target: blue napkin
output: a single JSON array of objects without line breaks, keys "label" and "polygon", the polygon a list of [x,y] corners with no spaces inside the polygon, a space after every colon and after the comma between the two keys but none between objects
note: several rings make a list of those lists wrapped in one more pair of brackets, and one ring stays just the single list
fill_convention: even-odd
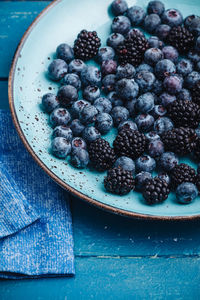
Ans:
[{"label": "blue napkin", "polygon": [[69,202],[67,193],[51,180],[40,168],[35,162],[26,150],[18,136],[13,126],[9,111],[0,110],[0,278],[15,279],[54,276],[74,275],[74,262],[72,224]]}]

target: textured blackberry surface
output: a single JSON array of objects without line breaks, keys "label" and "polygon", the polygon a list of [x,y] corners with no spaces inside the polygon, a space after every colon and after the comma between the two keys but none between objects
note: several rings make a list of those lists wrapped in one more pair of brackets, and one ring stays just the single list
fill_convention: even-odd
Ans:
[{"label": "textured blackberry surface", "polygon": [[120,132],[115,139],[113,144],[115,152],[118,156],[127,156],[133,159],[135,159],[142,155],[144,153],[146,145],[146,138],[144,134],[136,130],[128,130],[127,129],[120,131]]},{"label": "textured blackberry surface", "polygon": [[161,179],[157,177],[154,178],[149,180],[148,179],[144,187],[143,194],[144,199],[146,200],[147,204],[151,205],[160,203],[166,200],[168,197],[170,191],[168,185],[166,181]]},{"label": "textured blackberry surface", "polygon": [[177,154],[181,155],[185,155],[191,153],[196,147],[197,142],[198,138],[196,134],[194,129],[181,127],[179,128],[174,128],[171,130],[167,131],[162,134],[161,138],[164,144],[165,150],[166,151],[171,151]]},{"label": "textured blackberry surface", "polygon": [[198,161],[200,161],[200,138],[198,138],[197,141],[196,146],[194,150],[194,158]]},{"label": "textured blackberry surface", "polygon": [[92,164],[95,169],[99,171],[104,171],[110,169],[113,165],[116,159],[116,156],[114,150],[107,141],[101,138],[98,138],[90,144],[89,149],[89,156]]},{"label": "textured blackberry surface", "polygon": [[96,31],[91,31],[83,30],[78,34],[77,38],[74,43],[74,52],[75,58],[78,58],[85,61],[90,59],[97,55],[98,50],[101,45],[101,41],[99,37],[97,35]]},{"label": "textured blackberry surface", "polygon": [[173,188],[175,188],[179,185],[184,182],[188,182],[195,183],[196,179],[196,173],[194,169],[188,165],[183,163],[182,163],[174,167],[171,173],[171,183]]},{"label": "textured blackberry surface", "polygon": [[168,36],[168,43],[173,46],[181,53],[185,53],[192,49],[192,48],[194,44],[194,35],[188,30],[184,27],[180,26],[176,27],[173,27],[170,31],[169,35]]},{"label": "textured blackberry surface", "polygon": [[191,93],[192,97],[192,101],[199,105],[200,105],[200,80],[199,80],[194,84],[196,85],[192,88]]},{"label": "textured blackberry surface", "polygon": [[168,114],[171,119],[176,127],[187,127],[194,128],[198,127],[200,120],[200,107],[195,103],[191,101],[185,100],[176,100],[167,107]]},{"label": "textured blackberry surface", "polygon": [[198,190],[200,194],[200,174],[197,174],[196,177],[196,182],[195,182]]},{"label": "textured blackberry surface", "polygon": [[132,173],[123,169],[120,167],[115,167],[117,168],[110,169],[107,174],[107,175],[104,180],[104,185],[107,191],[115,194],[124,195],[128,193],[133,189],[135,188],[135,182],[133,178]]},{"label": "textured blackberry surface", "polygon": [[135,66],[138,66],[143,61],[144,57],[144,53],[148,48],[148,42],[145,37],[141,35],[142,34],[136,31],[137,30],[132,30],[128,36],[127,36],[122,44],[117,47],[116,52],[117,50],[118,59],[120,64],[125,63],[123,64],[129,63]]}]

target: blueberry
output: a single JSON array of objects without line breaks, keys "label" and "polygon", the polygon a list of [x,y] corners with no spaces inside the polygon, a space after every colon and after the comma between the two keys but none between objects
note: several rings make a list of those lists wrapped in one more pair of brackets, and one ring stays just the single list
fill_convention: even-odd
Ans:
[{"label": "blueberry", "polygon": [[63,43],[64,44],[61,44],[57,47],[56,52],[57,58],[61,59],[68,63],[74,59],[74,52],[72,48],[67,44]]},{"label": "blueberry", "polygon": [[163,42],[160,40],[159,39],[157,36],[150,36],[148,39],[148,43],[150,48],[162,48],[163,46]]},{"label": "blueberry", "polygon": [[200,61],[200,54],[193,50],[190,50],[188,53],[188,57],[192,62],[196,64],[197,63]]},{"label": "blueberry", "polygon": [[176,197],[177,201],[183,204],[189,204],[195,200],[195,199],[198,195],[198,191],[196,186],[192,183],[188,182],[184,182],[177,187],[176,192]]},{"label": "blueberry", "polygon": [[82,149],[86,150],[87,149],[87,145],[85,141],[80,137],[77,137],[73,138],[71,143],[72,149],[71,151],[73,152],[71,153],[76,152],[77,149]]},{"label": "blueberry", "polygon": [[196,53],[200,53],[200,36],[199,36],[196,41],[195,46],[195,50],[198,52]]},{"label": "blueberry", "polygon": [[114,0],[111,5],[111,8],[112,12],[115,16],[122,15],[125,13],[128,8],[128,5],[126,1],[124,0]]},{"label": "blueberry", "polygon": [[176,96],[175,95],[171,95],[165,92],[163,93],[159,96],[160,102],[162,106],[166,107],[170,104],[176,100]]},{"label": "blueberry", "polygon": [[182,88],[182,80],[179,76],[175,75],[171,76],[169,76],[164,79],[163,85],[166,90],[169,94],[176,94],[180,92]]},{"label": "blueberry", "polygon": [[150,14],[146,16],[144,20],[144,27],[147,32],[151,33],[155,32],[156,28],[161,24],[161,20],[159,16],[160,15],[154,14]]},{"label": "blueberry", "polygon": [[179,55],[177,49],[171,46],[166,46],[162,48],[162,52],[164,57],[164,59],[168,59],[175,63],[177,62]]},{"label": "blueberry", "polygon": [[150,173],[154,171],[156,167],[156,162],[153,158],[148,155],[144,155],[142,156],[137,159],[136,158],[135,164],[137,173],[143,172],[147,172]]},{"label": "blueberry", "polygon": [[110,101],[113,107],[116,106],[123,106],[123,102],[116,93],[117,92],[114,91],[110,92],[107,96],[107,97]]},{"label": "blueberry", "polygon": [[71,61],[69,65],[69,73],[75,73],[79,75],[80,75],[82,71],[86,68],[86,64],[81,60],[79,59],[75,59]]},{"label": "blueberry", "polygon": [[55,81],[58,81],[63,78],[68,71],[68,66],[66,62],[64,60],[60,59],[54,59],[50,64],[48,68],[48,74],[51,79]]},{"label": "blueberry", "polygon": [[192,24],[194,20],[200,20],[200,17],[196,15],[190,15],[186,17],[184,21],[184,23],[185,27],[189,29]]},{"label": "blueberry", "polygon": [[127,130],[138,130],[136,123],[130,120],[126,120],[128,121],[123,121],[119,124],[118,129],[119,133],[120,131],[125,129],[125,130],[129,129]]},{"label": "blueberry", "polygon": [[167,38],[171,29],[171,27],[169,25],[165,24],[161,24],[156,28],[155,32],[159,39],[165,41]]},{"label": "blueberry", "polygon": [[43,95],[42,100],[42,104],[44,108],[44,109],[47,113],[51,113],[53,110],[59,106],[59,103],[57,98],[56,95],[55,95],[51,93],[46,93],[48,94]]},{"label": "blueberry", "polygon": [[156,79],[154,82],[152,89],[152,92],[156,94],[157,96],[161,94],[163,90],[163,84],[161,80]]},{"label": "blueberry", "polygon": [[70,114],[67,109],[63,108],[58,108],[54,109],[50,116],[50,122],[53,127],[55,127],[59,125],[67,126],[68,124],[71,120],[71,118]]},{"label": "blueberry", "polygon": [[120,98],[128,101],[133,99],[137,97],[139,91],[139,87],[137,83],[136,83],[134,79],[127,79],[126,78],[119,80],[116,84],[115,89]]},{"label": "blueberry", "polygon": [[63,137],[55,137],[52,141],[51,148],[53,155],[54,155],[59,158],[66,158],[71,151],[71,144],[68,140]]},{"label": "blueberry", "polygon": [[72,131],[74,136],[80,136],[82,133],[85,127],[80,121],[79,119],[74,119],[71,123],[70,127]]},{"label": "blueberry", "polygon": [[73,138],[73,134],[71,129],[70,128],[70,127],[60,125],[56,127],[55,127],[53,131],[53,138],[58,137],[64,137],[67,141],[71,142],[72,138]]},{"label": "blueberry", "polygon": [[185,86],[189,89],[191,89],[195,86],[196,82],[200,80],[200,73],[195,71],[193,71],[187,75],[185,79]]},{"label": "blueberry", "polygon": [[128,110],[130,115],[130,117],[134,117],[135,115],[135,109],[136,111],[135,106],[137,99],[135,98],[131,100],[126,102],[125,105],[125,106]]},{"label": "blueberry", "polygon": [[151,131],[147,133],[146,136],[146,137],[149,142],[160,139],[160,136],[156,133],[158,132],[152,131]]},{"label": "blueberry", "polygon": [[158,174],[158,178],[160,178],[160,179],[165,181],[169,186],[170,182],[170,178],[168,174],[166,173],[160,173]]},{"label": "blueberry", "polygon": [[195,131],[198,137],[199,139],[200,137],[200,128],[196,128]]},{"label": "blueberry", "polygon": [[179,161],[178,156],[176,155],[172,152],[164,152],[161,156],[159,162],[160,167],[165,171],[168,172],[172,171],[175,166],[178,165]]},{"label": "blueberry", "polygon": [[96,140],[96,139],[101,137],[101,135],[99,131],[93,126],[88,126],[87,128],[86,126],[82,133],[82,136],[84,140],[88,143],[90,143]]},{"label": "blueberry", "polygon": [[141,172],[137,174],[135,178],[135,183],[137,192],[138,191],[142,191],[146,182],[151,179],[152,179],[152,177],[151,173],[147,172]]},{"label": "blueberry", "polygon": [[196,66],[196,69],[199,73],[200,71],[200,61],[199,61]]},{"label": "blueberry", "polygon": [[159,61],[163,59],[163,54],[161,50],[157,48],[151,48],[147,49],[144,55],[144,59],[146,63],[152,66],[153,66]]},{"label": "blueberry", "polygon": [[137,26],[141,24],[143,22],[146,15],[146,14],[143,8],[138,6],[134,6],[130,7],[127,11],[127,17],[130,19],[132,26]]},{"label": "blueberry", "polygon": [[191,95],[189,90],[185,89],[183,89],[178,93],[177,98],[177,99],[182,100],[187,100],[191,101],[192,99]]},{"label": "blueberry", "polygon": [[135,172],[135,165],[134,161],[130,158],[125,156],[122,156],[118,158],[115,162],[114,167],[120,167],[125,170],[131,172],[134,176]]},{"label": "blueberry", "polygon": [[117,33],[119,33],[123,35],[127,33],[128,33],[129,29],[130,31],[131,25],[130,20],[125,16],[118,16],[114,18],[111,26],[112,32]]},{"label": "blueberry", "polygon": [[154,123],[154,117],[149,114],[142,114],[138,115],[135,119],[135,121],[137,125],[139,130],[143,132],[146,132],[151,131],[152,127]]},{"label": "blueberry", "polygon": [[197,169],[197,173],[200,174],[200,164],[198,164]]},{"label": "blueberry", "polygon": [[139,36],[144,38],[145,37],[144,33],[139,29],[137,28],[133,28],[131,29],[130,29],[126,36],[126,38],[131,38],[135,35],[138,34],[136,35],[140,35]]},{"label": "blueberry", "polygon": [[110,112],[112,109],[112,104],[109,99],[108,99],[104,97],[99,97],[99,98],[95,100],[93,105],[95,106],[98,111],[98,112],[103,113],[110,113]]},{"label": "blueberry", "polygon": [[136,109],[141,113],[146,113],[152,110],[154,106],[154,96],[152,95],[153,94],[149,92],[141,95],[140,95],[138,99],[137,100],[136,105]]},{"label": "blueberry", "polygon": [[114,74],[111,74],[107,75],[103,78],[102,83],[102,88],[103,92],[107,94],[112,91],[114,90],[116,81],[116,76]]},{"label": "blueberry", "polygon": [[62,78],[61,84],[65,85],[69,85],[74,86],[78,91],[81,87],[81,82],[78,75],[74,73],[69,73],[71,74],[66,74],[63,79]]},{"label": "blueberry", "polygon": [[74,102],[71,108],[71,112],[74,118],[78,118],[80,114],[80,113],[83,109],[85,106],[89,106],[90,104],[90,103],[84,100],[79,100],[75,102]]},{"label": "blueberry", "polygon": [[64,85],[59,88],[57,96],[60,104],[64,107],[68,107],[74,102],[78,99],[78,92],[76,88],[74,86],[70,85]]},{"label": "blueberry", "polygon": [[87,66],[86,68],[82,70],[81,75],[81,81],[83,85],[85,87],[89,85],[94,86],[99,86],[101,83],[101,74],[100,70],[96,67],[92,66]]},{"label": "blueberry", "polygon": [[156,119],[160,117],[164,117],[162,116],[166,115],[167,111],[165,107],[161,105],[155,105],[151,113],[153,115],[154,119]]},{"label": "blueberry", "polygon": [[115,56],[115,52],[113,48],[108,46],[105,47],[101,48],[100,48],[98,52],[98,56],[97,56],[99,63],[101,63],[105,60],[111,60],[109,59],[113,60]]},{"label": "blueberry", "polygon": [[193,64],[190,60],[186,59],[183,58],[182,60],[181,58],[177,64],[176,69],[177,67],[177,73],[181,74],[182,76],[186,76],[193,71]]},{"label": "blueberry", "polygon": [[134,76],[136,72],[136,71],[133,65],[132,65],[128,63],[124,64],[122,64],[117,67],[116,78],[118,80],[125,78],[130,79],[132,79]]},{"label": "blueberry", "polygon": [[162,19],[162,23],[166,24],[172,27],[174,26],[178,26],[182,24],[183,22],[183,17],[180,11],[176,9],[168,9],[164,11],[161,18]]},{"label": "blueberry", "polygon": [[89,124],[94,122],[96,119],[96,117],[98,113],[98,111],[95,106],[91,105],[87,106],[86,106],[81,110],[80,115],[80,119],[81,123],[85,124]]},{"label": "blueberry", "polygon": [[199,36],[200,34],[200,17],[195,15],[191,15],[187,17],[184,21],[185,26],[187,27],[189,31],[190,31],[197,36]]},{"label": "blueberry", "polygon": [[113,33],[110,35],[109,36],[107,40],[107,45],[115,49],[124,42],[124,36],[122,34],[118,33]]},{"label": "blueberry", "polygon": [[137,73],[135,79],[137,83],[139,86],[141,92],[147,92],[151,90],[153,85],[155,81],[155,75],[153,73],[146,71],[141,71]]},{"label": "blueberry", "polygon": [[166,131],[172,130],[174,126],[172,121],[170,121],[172,120],[166,117],[161,117],[157,119],[154,124],[154,129],[159,135],[165,132]]},{"label": "blueberry", "polygon": [[173,62],[167,59],[162,59],[164,60],[161,60],[156,64],[155,69],[155,73],[158,78],[159,79],[163,79],[167,76],[172,75],[176,73],[176,68]]},{"label": "blueberry", "polygon": [[111,112],[111,115],[113,119],[114,125],[117,126],[123,121],[124,121],[128,120],[129,116],[129,112],[125,107],[119,106],[117,106],[113,108]]},{"label": "blueberry", "polygon": [[92,103],[95,102],[93,101],[100,97],[100,89],[96,86],[87,86],[83,91],[83,98]]},{"label": "blueberry", "polygon": [[154,73],[153,72],[153,67],[148,64],[144,63],[140,64],[136,69],[137,74],[138,73],[142,71],[146,71]]},{"label": "blueberry", "polygon": [[164,145],[162,141],[158,139],[151,141],[148,145],[148,152],[151,157],[157,158],[164,153]]},{"label": "blueberry", "polygon": [[88,165],[89,161],[89,156],[88,152],[84,149],[78,149],[72,153],[71,158],[71,164],[75,167],[81,169],[85,168]]},{"label": "blueberry", "polygon": [[151,1],[148,3],[147,10],[148,14],[153,14],[151,13],[155,14],[162,15],[163,11],[164,13],[165,8],[164,4],[160,1]]},{"label": "blueberry", "polygon": [[109,132],[113,126],[113,120],[111,116],[107,113],[99,113],[96,118],[96,120],[95,125],[97,129],[98,129],[100,133],[105,134]]},{"label": "blueberry", "polygon": [[104,60],[102,63],[101,67],[101,71],[104,76],[110,74],[115,74],[117,70],[117,62],[113,60]]}]

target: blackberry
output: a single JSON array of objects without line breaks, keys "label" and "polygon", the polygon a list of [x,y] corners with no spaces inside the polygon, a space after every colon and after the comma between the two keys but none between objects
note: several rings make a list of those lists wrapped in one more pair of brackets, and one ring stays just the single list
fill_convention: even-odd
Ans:
[{"label": "blackberry", "polygon": [[99,47],[101,46],[101,41],[99,37],[97,35],[96,31],[91,31],[83,30],[78,34],[77,38],[74,43],[74,49],[73,47],[75,59],[76,58],[77,58],[85,61],[90,59],[97,55]]},{"label": "blackberry", "polygon": [[112,169],[110,169],[107,174],[107,175],[104,180],[104,185],[107,191],[116,194],[123,195],[128,194],[131,190],[135,188],[135,182],[134,180],[131,172],[123,169],[121,167],[117,167]]},{"label": "blackberry", "polygon": [[198,190],[200,195],[200,176],[199,172],[196,176],[196,182],[195,182]]},{"label": "blackberry", "polygon": [[169,44],[173,46],[181,53],[185,53],[189,51],[189,50],[193,48],[195,39],[194,40],[194,35],[188,30],[184,27],[180,26],[176,27],[174,27],[171,29],[167,39]]},{"label": "blackberry", "polygon": [[198,161],[200,161],[200,138],[198,137],[195,149],[194,150],[194,158]]},{"label": "blackberry", "polygon": [[190,153],[195,149],[197,141],[198,138],[194,129],[181,127],[179,128],[174,128],[171,130],[167,131],[162,134],[161,138],[164,144],[165,150],[166,151],[171,151],[177,154],[181,155],[185,155]]},{"label": "blackberry", "polygon": [[144,54],[148,47],[148,43],[145,37],[141,35],[138,31],[133,29],[125,39],[122,44],[119,45],[116,50],[118,58],[120,64],[124,64],[129,63],[135,66],[137,66],[143,62],[144,58]]},{"label": "blackberry", "polygon": [[195,84],[196,85],[192,88],[191,92],[192,96],[192,101],[199,105],[200,105],[200,80],[198,80]]},{"label": "blackberry", "polygon": [[116,156],[114,150],[107,141],[101,138],[99,138],[90,143],[89,150],[89,156],[92,164],[96,170],[100,171],[104,171],[110,169],[113,165],[116,159]]},{"label": "blackberry", "polygon": [[155,177],[155,178],[147,180],[144,186],[143,192],[143,196],[146,201],[149,205],[161,203],[168,198],[169,193],[170,191],[168,185],[166,181],[161,179],[157,177]]},{"label": "blackberry", "polygon": [[195,183],[196,179],[196,173],[194,169],[188,165],[183,163],[180,164],[174,167],[171,173],[171,183],[173,188],[175,188],[179,185],[184,182],[188,182]]},{"label": "blackberry", "polygon": [[187,127],[194,128],[198,127],[200,120],[200,107],[195,103],[191,101],[185,100],[176,100],[167,106],[167,108],[168,114],[171,119],[176,127]]},{"label": "blackberry", "polygon": [[133,159],[135,159],[139,157],[144,153],[146,145],[146,138],[144,134],[136,130],[132,130],[127,129],[120,131],[113,143],[114,148],[115,152],[118,156],[127,156]]}]

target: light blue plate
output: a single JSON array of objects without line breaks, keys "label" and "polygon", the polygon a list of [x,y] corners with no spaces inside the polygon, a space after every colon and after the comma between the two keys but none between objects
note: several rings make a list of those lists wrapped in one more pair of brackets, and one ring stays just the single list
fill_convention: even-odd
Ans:
[{"label": "light blue plate", "polygon": [[[81,29],[96,30],[102,40],[102,45],[106,45],[106,39],[110,32],[110,27],[112,19],[108,12],[108,7],[111,1],[109,0],[63,0],[52,4],[39,16],[26,33],[18,47],[10,74],[9,83],[9,97],[11,109],[14,121],[18,131],[26,147],[44,170],[57,182],[65,188],[81,198],[97,206],[110,211],[124,215],[134,217],[169,219],[186,219],[200,216],[200,199],[189,205],[181,205],[176,203],[173,193],[163,204],[152,206],[145,205],[141,195],[134,191],[123,197],[110,194],[105,191],[102,183],[105,175],[93,172],[88,169],[81,171],[74,168],[66,161],[57,159],[51,155],[49,151],[50,143],[50,138],[52,131],[48,123],[48,115],[42,112],[40,105],[42,95],[48,92],[57,92],[59,85],[48,80],[46,73],[47,68],[54,55],[56,47],[61,43],[66,42],[72,45],[74,40]],[[197,14],[200,10],[200,4],[199,0],[180,0],[174,1],[164,1],[167,9],[173,7],[179,9],[186,16],[193,13]],[[129,6],[137,4],[146,7],[147,1],[136,1],[128,0]],[[106,138],[112,143],[116,133],[114,129]]]}]

